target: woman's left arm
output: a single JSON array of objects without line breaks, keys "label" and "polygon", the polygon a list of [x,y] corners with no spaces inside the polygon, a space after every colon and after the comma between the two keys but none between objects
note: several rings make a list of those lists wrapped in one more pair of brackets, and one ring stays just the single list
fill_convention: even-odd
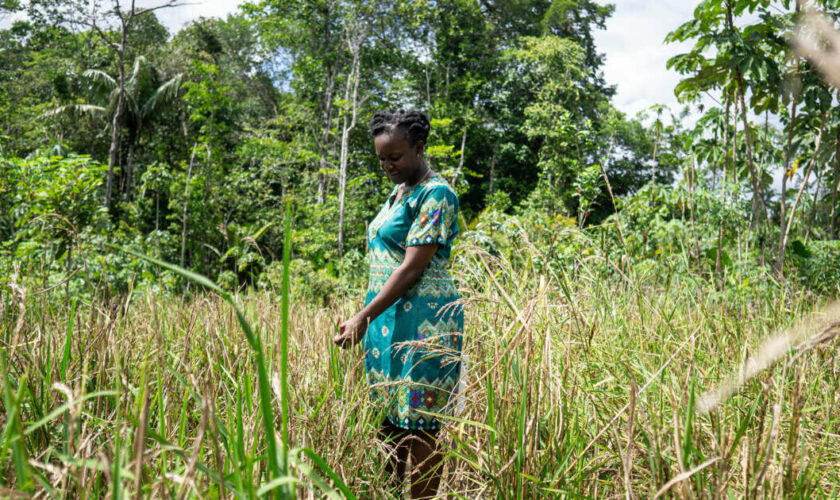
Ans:
[{"label": "woman's left arm", "polygon": [[362,338],[369,324],[407,292],[419,280],[438,248],[438,244],[408,246],[402,265],[392,272],[379,293],[367,306],[353,317],[339,326],[339,332],[333,339],[335,344],[343,348],[356,343]]}]

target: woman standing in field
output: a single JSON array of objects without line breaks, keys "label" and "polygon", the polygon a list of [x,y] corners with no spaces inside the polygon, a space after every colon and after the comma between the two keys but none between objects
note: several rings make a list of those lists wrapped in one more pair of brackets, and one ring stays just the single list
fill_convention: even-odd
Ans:
[{"label": "woman standing in field", "polygon": [[436,433],[442,425],[436,416],[446,413],[452,391],[457,383],[463,326],[463,311],[452,302],[460,298],[447,269],[452,243],[457,234],[458,197],[447,182],[429,168],[424,158],[424,149],[430,129],[429,119],[420,111],[392,110],[375,113],[371,123],[371,129],[380,166],[396,185],[368,229],[370,275],[365,308],[341,325],[333,341],[343,348],[363,340],[371,400],[383,412],[381,435],[391,457],[389,470],[398,485],[402,484],[410,457],[411,465],[411,497],[430,498],[436,494],[440,480],[439,468],[441,457],[437,449]]}]

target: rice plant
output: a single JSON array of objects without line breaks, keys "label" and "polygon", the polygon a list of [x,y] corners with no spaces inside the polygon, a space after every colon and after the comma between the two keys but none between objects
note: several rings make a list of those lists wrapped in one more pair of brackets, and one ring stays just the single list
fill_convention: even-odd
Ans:
[{"label": "rice plant", "polygon": [[[507,257],[466,242],[458,248],[454,274],[459,277],[467,315],[465,350],[471,364],[463,409],[449,418],[441,437],[446,456],[441,494],[461,498],[626,497],[836,497],[840,456],[837,337],[840,319],[824,298],[790,287],[718,288],[713,280],[694,275],[600,260],[581,255],[561,261],[525,241]],[[377,440],[377,411],[369,406],[360,351],[336,351],[330,341],[336,323],[360,306],[355,296],[327,305],[296,299],[295,290],[232,295],[203,278],[158,261],[206,289],[191,297],[157,295],[146,289],[117,298],[62,301],[63,296],[29,290],[15,280],[3,291],[0,330],[3,397],[0,415],[0,497],[143,498],[386,497],[388,484]],[[748,369],[766,340],[791,330],[799,332],[761,371]],[[704,405],[704,397],[735,379],[736,383],[713,408]]]}]

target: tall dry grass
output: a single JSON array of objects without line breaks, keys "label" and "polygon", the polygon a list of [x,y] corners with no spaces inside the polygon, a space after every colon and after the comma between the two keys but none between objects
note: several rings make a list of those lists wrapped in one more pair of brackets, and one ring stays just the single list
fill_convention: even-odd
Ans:
[{"label": "tall dry grass", "polygon": [[[464,410],[449,420],[440,438],[447,457],[442,491],[460,498],[647,497],[711,498],[836,497],[840,488],[840,400],[837,349],[832,326],[808,315],[825,300],[786,287],[719,291],[705,278],[636,269],[619,259],[604,266],[603,258],[579,257],[569,266],[549,265],[551,250],[522,246],[514,262],[466,245],[459,248],[456,269],[466,308],[465,350],[471,361]],[[292,300],[289,339],[289,458],[294,477],[270,477],[255,355],[232,309],[214,293],[189,299],[137,292],[117,300],[70,303],[19,285],[3,291],[0,327],[3,397],[0,415],[0,495],[71,498],[253,498],[277,493],[292,484],[300,497],[345,496],[348,490],[360,498],[385,497],[384,458],[376,444],[378,414],[368,404],[360,350],[337,351],[330,342],[337,322],[356,311],[358,300],[343,300],[327,308]],[[260,293],[234,297],[266,354],[276,430],[281,428],[280,333],[281,302],[277,293]],[[767,339],[803,319],[801,339],[778,352],[775,361],[738,379]],[[723,386],[729,389],[706,414],[700,411],[702,396]]]}]

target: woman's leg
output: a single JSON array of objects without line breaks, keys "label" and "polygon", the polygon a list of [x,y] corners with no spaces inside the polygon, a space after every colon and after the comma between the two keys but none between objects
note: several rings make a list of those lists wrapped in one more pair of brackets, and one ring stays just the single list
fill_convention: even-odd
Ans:
[{"label": "woman's leg", "polygon": [[442,455],[438,452],[437,431],[417,431],[412,433],[410,441],[410,453],[412,465],[411,474],[411,497],[415,499],[428,499],[435,498],[440,484]]},{"label": "woman's leg", "polygon": [[409,444],[411,437],[407,431],[396,426],[386,418],[380,430],[380,437],[387,460],[385,467],[386,473],[389,477],[391,482],[390,486],[393,493],[396,497],[400,497],[402,492],[402,486],[404,481],[410,449]]}]

